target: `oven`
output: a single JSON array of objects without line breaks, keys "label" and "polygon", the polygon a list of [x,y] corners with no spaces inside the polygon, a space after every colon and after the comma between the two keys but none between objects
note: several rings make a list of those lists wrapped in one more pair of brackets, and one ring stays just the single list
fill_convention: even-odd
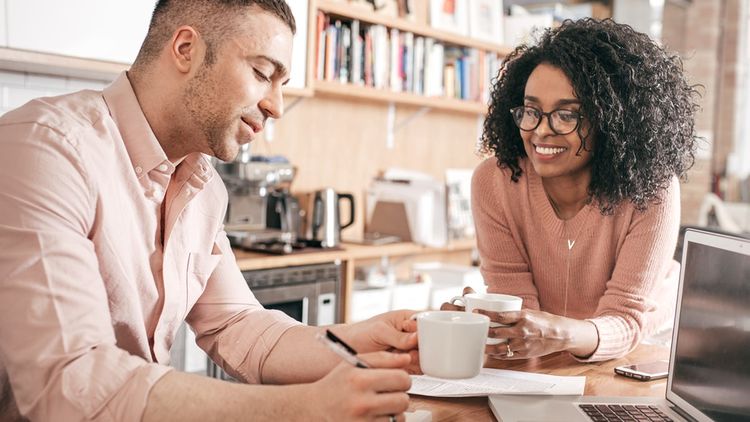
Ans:
[{"label": "oven", "polygon": [[340,261],[329,263],[249,271],[244,271],[243,275],[256,298],[265,308],[279,310],[304,324],[318,326],[335,324],[340,321],[340,313],[337,299],[341,284],[342,270]]},{"label": "oven", "polygon": [[[243,275],[255,297],[267,309],[278,310],[307,325],[319,326],[335,324],[342,320],[338,299],[341,290],[342,266],[340,261],[328,263],[247,271],[243,271]],[[204,370],[191,371],[189,366],[184,369],[190,372],[203,373],[211,377],[233,381],[235,380],[203,354]],[[203,353],[194,343],[191,330],[187,330],[186,348],[192,347]],[[192,336],[193,346],[189,345]]]}]

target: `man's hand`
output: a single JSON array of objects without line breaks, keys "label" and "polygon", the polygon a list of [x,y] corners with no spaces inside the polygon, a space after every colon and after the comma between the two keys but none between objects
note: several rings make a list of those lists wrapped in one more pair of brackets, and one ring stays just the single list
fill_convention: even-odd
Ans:
[{"label": "man's hand", "polygon": [[421,374],[417,346],[416,321],[410,318],[417,312],[409,310],[399,310],[381,314],[359,323],[337,326],[332,329],[359,353],[364,353],[378,351],[396,351],[409,354],[411,358],[410,364],[404,369],[413,374]]},{"label": "man's hand", "polygon": [[405,369],[410,363],[409,355],[392,353],[382,351],[357,355],[371,367],[366,369],[357,368],[346,362],[339,364],[327,375],[314,383],[306,385],[305,392],[306,397],[300,398],[305,404],[308,420],[335,421],[388,421],[391,414],[399,421],[405,421],[404,413],[409,407],[409,397],[406,391],[411,387],[411,380]]}]

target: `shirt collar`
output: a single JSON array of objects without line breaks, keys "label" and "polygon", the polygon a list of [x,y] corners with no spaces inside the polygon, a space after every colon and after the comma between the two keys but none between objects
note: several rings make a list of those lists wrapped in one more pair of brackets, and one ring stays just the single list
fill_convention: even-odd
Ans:
[{"label": "shirt collar", "polygon": [[162,172],[170,174],[174,171],[174,167],[170,162],[152,130],[141,108],[125,71],[123,71],[114,81],[114,82],[103,90],[103,96],[113,119],[123,139],[125,147],[131,160],[133,170],[139,179],[155,168]]},{"label": "shirt collar", "polygon": [[[111,115],[121,134],[126,149],[131,160],[133,171],[139,179],[155,169],[162,173],[170,175],[175,172],[175,166],[168,159],[145,117],[125,71],[123,71],[114,81],[114,82],[103,90],[103,95]],[[208,156],[196,152],[186,156],[180,164],[186,164],[191,169],[191,173],[197,176],[200,184],[205,184],[213,177],[213,167]]]}]

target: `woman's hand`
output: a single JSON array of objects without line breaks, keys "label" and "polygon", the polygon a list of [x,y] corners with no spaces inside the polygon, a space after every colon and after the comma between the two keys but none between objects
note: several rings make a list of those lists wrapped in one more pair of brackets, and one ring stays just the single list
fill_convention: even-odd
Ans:
[{"label": "woman's hand", "polygon": [[[462,306],[456,305],[454,303],[450,302],[445,302],[441,305],[440,310],[447,311],[464,311],[466,307]],[[462,296],[464,296],[468,294],[475,293],[475,291],[470,287],[464,287],[462,294]]]},{"label": "woman's hand", "polygon": [[598,344],[598,333],[593,323],[560,316],[541,311],[525,309],[520,311],[502,312],[494,312],[482,310],[474,311],[489,316],[492,321],[506,326],[490,328],[489,337],[493,338],[508,339],[507,343],[487,346],[486,351],[490,357],[498,359],[524,359],[541,356],[560,351],[568,351],[578,356],[583,357],[589,356],[595,351]]}]

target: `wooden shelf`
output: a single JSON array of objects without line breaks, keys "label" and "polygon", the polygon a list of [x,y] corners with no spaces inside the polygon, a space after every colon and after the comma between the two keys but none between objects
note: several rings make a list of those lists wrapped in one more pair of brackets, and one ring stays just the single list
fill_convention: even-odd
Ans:
[{"label": "wooden shelf", "polygon": [[322,81],[317,80],[313,82],[313,90],[316,96],[317,94],[338,97],[344,97],[356,99],[383,102],[391,102],[416,106],[422,106],[434,108],[476,114],[485,114],[487,111],[487,106],[481,103],[445,97],[432,97],[402,92],[393,92],[387,90],[349,84],[343,84],[338,82]]},{"label": "wooden shelf", "polygon": [[287,255],[272,255],[235,249],[234,252],[237,264],[242,271],[275,268],[280,268],[294,266],[316,264],[328,262],[342,261],[346,254],[346,250],[325,251]]},{"label": "wooden shelf", "polygon": [[129,68],[129,64],[73,57],[54,54],[0,47],[0,67],[4,69],[25,72],[37,73],[111,81],[121,72]]},{"label": "wooden shelf", "polygon": [[428,247],[409,242],[403,242],[391,244],[374,246],[375,245],[365,245],[346,243],[345,245],[348,255],[351,259],[368,259],[379,258],[383,256],[395,257],[395,256],[418,255],[423,254],[447,252],[471,250],[476,244],[476,239],[461,239],[452,241],[444,247]]},{"label": "wooden shelf", "polygon": [[344,18],[355,19],[365,22],[382,25],[391,28],[395,28],[399,30],[437,39],[446,43],[475,48],[492,52],[496,52],[504,56],[508,54],[512,51],[511,47],[475,39],[445,31],[434,29],[433,27],[409,21],[404,19],[380,15],[376,13],[351,6],[346,3],[333,2],[325,0],[317,0],[317,9],[326,13]]},{"label": "wooden shelf", "polygon": [[312,88],[301,88],[283,87],[282,90],[284,96],[297,97],[313,97],[314,93]]},{"label": "wooden shelf", "polygon": [[[334,17],[361,21],[372,24],[376,24],[432,38],[445,43],[497,53],[503,57],[513,51],[510,47],[471,38],[445,31],[435,29],[431,26],[391,16],[385,16],[359,6],[353,6],[349,3],[326,0],[316,0],[311,16],[315,14],[315,10],[320,11]],[[346,84],[333,81],[313,80],[311,83],[314,95],[353,99],[356,100],[392,103],[454,111],[472,114],[486,114],[488,108],[486,104],[479,102],[446,97],[432,97],[404,92],[394,92],[389,90],[351,84]],[[312,40],[317,38],[317,34],[313,30],[309,36]],[[316,22],[311,19],[311,26]],[[315,72],[311,67],[310,71]]]},{"label": "wooden shelf", "polygon": [[242,270],[252,270],[314,264],[326,262],[359,260],[366,259],[375,259],[384,256],[390,257],[471,250],[475,245],[475,239],[452,240],[446,247],[427,247],[408,242],[403,242],[385,245],[367,245],[344,243],[342,249],[338,250],[314,252],[289,255],[272,255],[238,250],[234,251],[238,266]]}]

